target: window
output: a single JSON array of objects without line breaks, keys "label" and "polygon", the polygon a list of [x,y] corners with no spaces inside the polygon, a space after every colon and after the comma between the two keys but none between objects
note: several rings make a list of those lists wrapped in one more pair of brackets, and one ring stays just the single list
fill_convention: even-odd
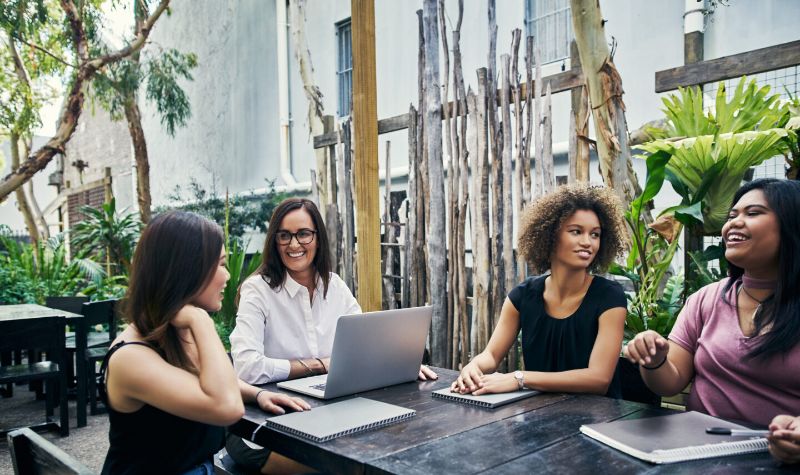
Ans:
[{"label": "window", "polygon": [[351,21],[348,19],[336,24],[337,46],[337,71],[338,93],[338,106],[337,113],[339,117],[349,116],[352,102],[352,54],[351,31]]},{"label": "window", "polygon": [[526,26],[528,35],[534,36],[536,45],[540,50],[542,64],[561,60],[570,57],[570,43],[573,38],[571,19],[571,13],[569,0],[526,0],[525,17]]}]

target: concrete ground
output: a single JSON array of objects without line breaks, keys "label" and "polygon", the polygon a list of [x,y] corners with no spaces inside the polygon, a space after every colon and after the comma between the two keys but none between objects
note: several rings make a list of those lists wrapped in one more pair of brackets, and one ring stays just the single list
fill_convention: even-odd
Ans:
[{"label": "concrete ground", "polygon": [[[49,431],[40,434],[80,462],[96,473],[100,473],[108,448],[108,431],[109,427],[108,416],[104,414],[93,416],[87,415],[87,427],[76,428],[76,404],[74,400],[70,400],[70,434],[66,437],[60,437],[56,431]],[[45,401],[35,401],[35,394],[28,390],[27,385],[14,386],[14,396],[10,398],[0,398],[0,428],[4,429],[23,427],[44,422],[45,418]],[[7,441],[4,437],[0,442],[0,474],[13,474],[13,468]],[[58,409],[56,408],[53,420],[58,421]]]}]

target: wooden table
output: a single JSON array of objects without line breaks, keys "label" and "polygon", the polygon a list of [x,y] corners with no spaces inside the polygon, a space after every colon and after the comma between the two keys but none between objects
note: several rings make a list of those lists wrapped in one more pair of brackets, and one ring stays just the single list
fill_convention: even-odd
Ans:
[{"label": "wooden table", "polygon": [[[784,471],[766,453],[727,457],[660,466],[648,464],[579,434],[580,425],[626,418],[636,418],[665,414],[666,410],[632,402],[587,395],[543,394],[492,410],[434,399],[430,392],[445,387],[458,375],[453,370],[437,369],[440,379],[434,382],[414,382],[367,392],[358,395],[416,410],[418,415],[408,420],[379,429],[343,437],[324,443],[316,443],[266,427],[259,428],[253,441],[322,471],[330,473],[403,473],[431,474],[446,473],[611,473],[746,473],[757,471],[764,473]],[[254,406],[247,405],[245,416],[229,430],[248,439],[259,424],[271,416]],[[345,399],[340,398],[327,402],[304,396],[313,407]],[[270,384],[262,386],[272,391],[285,392]]]},{"label": "wooden table", "polygon": [[76,412],[77,418],[77,427],[83,427],[87,425],[87,413],[86,409],[87,399],[87,371],[86,362],[87,336],[88,330],[83,319],[83,315],[34,304],[20,304],[16,305],[0,305],[0,320],[20,320],[59,316],[66,316],[67,324],[75,327],[76,361],[76,373],[77,385],[76,390],[77,408]]}]

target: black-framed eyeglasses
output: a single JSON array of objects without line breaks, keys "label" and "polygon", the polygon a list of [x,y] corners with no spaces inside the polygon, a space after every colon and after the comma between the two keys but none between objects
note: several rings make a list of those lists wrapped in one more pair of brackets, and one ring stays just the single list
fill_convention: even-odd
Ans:
[{"label": "black-framed eyeglasses", "polygon": [[283,230],[276,232],[276,240],[279,245],[287,245],[291,243],[292,238],[296,239],[299,244],[310,244],[315,238],[316,231],[309,229],[302,229],[294,233]]}]

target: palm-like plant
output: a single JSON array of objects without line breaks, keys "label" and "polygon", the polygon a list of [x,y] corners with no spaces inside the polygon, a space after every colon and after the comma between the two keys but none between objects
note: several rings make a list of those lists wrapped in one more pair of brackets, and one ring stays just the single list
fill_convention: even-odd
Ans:
[{"label": "palm-like plant", "polygon": [[748,82],[744,76],[740,81],[731,99],[727,101],[724,83],[720,83],[713,111],[704,112],[702,94],[699,88],[680,89],[678,94],[663,99],[668,123],[666,129],[649,131],[658,139],[637,147],[650,154],[662,151],[671,157],[666,166],[666,176],[684,199],[682,206],[701,203],[698,194],[703,193],[701,212],[696,217],[702,223],[701,229],[704,234],[718,234],[725,220],[730,202],[748,169],[771,157],[783,154],[788,149],[788,133],[784,127],[790,115],[789,105],[780,103],[778,95],[769,96],[770,86],[758,87],[754,81]]},{"label": "palm-like plant", "polygon": [[18,295],[18,300],[43,304],[47,296],[56,296],[75,295],[88,282],[99,283],[105,275],[101,266],[91,260],[81,256],[68,261],[65,243],[62,235],[54,236],[46,240],[30,244],[22,244],[0,233],[0,243],[4,249],[0,256],[0,265],[13,283],[27,283],[25,295]]},{"label": "palm-like plant", "polygon": [[115,198],[98,209],[86,206],[79,210],[87,217],[72,229],[72,244],[79,253],[91,253],[106,261],[108,274],[114,276],[118,272],[112,272],[112,266],[121,266],[124,275],[129,275],[134,248],[141,231],[141,224],[135,213],[127,212],[117,213]]}]

